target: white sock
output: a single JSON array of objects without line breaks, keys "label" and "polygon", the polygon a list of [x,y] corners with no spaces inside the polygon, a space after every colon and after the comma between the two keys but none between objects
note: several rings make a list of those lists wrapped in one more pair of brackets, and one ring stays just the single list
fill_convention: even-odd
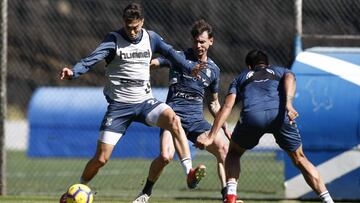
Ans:
[{"label": "white sock", "polygon": [[192,162],[191,158],[185,158],[181,160],[181,164],[184,170],[185,174],[186,175],[187,175],[192,167]]},{"label": "white sock", "polygon": [[80,179],[80,183],[86,185],[87,185],[89,181],[87,181],[83,180],[82,176]]},{"label": "white sock", "polygon": [[227,190],[227,194],[230,195],[235,195],[236,197],[237,193],[237,182],[233,180],[229,181],[226,183]]},{"label": "white sock", "polygon": [[334,203],[334,202],[330,195],[328,191],[324,191],[326,192],[322,192],[319,196],[323,203]]}]

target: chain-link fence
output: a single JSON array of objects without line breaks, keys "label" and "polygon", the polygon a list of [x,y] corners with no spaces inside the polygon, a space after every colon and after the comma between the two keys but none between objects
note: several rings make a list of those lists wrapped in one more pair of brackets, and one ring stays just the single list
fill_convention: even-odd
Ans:
[{"label": "chain-link fence", "polygon": [[[89,157],[81,158],[57,157],[29,157],[27,152],[29,138],[28,109],[30,100],[35,90],[45,86],[85,86],[98,87],[104,84],[104,64],[100,63],[76,81],[59,81],[58,74],[65,64],[73,64],[93,51],[109,31],[117,30],[122,24],[122,9],[131,1],[99,0],[10,0],[8,4],[8,54],[7,103],[6,136],[7,162],[7,195],[60,195],[67,186],[78,181],[82,170]],[[244,67],[244,56],[250,50],[256,48],[264,50],[269,54],[271,63],[289,67],[292,62],[295,17],[294,12],[294,1],[274,0],[200,0],[196,1],[184,0],[155,0],[151,1],[141,1],[145,9],[145,28],[155,31],[178,50],[191,46],[190,28],[194,21],[204,17],[215,29],[215,42],[208,55],[221,67],[221,84],[220,100],[222,101],[227,90],[229,83]],[[358,15],[360,11],[360,0],[303,0],[303,28],[305,48],[316,45],[336,45],[359,46],[360,22]],[[283,169],[282,156],[272,138],[267,136],[261,142],[261,146],[244,157],[243,170],[239,183],[239,193],[244,198],[283,198]],[[135,196],[142,187],[143,182],[146,178],[151,159],[120,159],[114,158],[98,175],[90,185],[102,195],[107,196]],[[206,153],[198,151],[194,162],[205,162],[208,166],[208,175],[198,190],[191,192],[185,191],[185,181],[178,175],[182,173],[179,163],[171,163],[154,188],[154,195],[160,196],[181,197],[201,196],[212,198],[220,198],[220,186],[216,176],[215,159]],[[152,72],[152,87],[167,87],[167,69]],[[333,38],[313,37],[317,35],[352,35],[345,40],[340,37]],[[235,112],[230,120],[235,121],[238,116]],[[156,135],[149,137],[149,142],[158,138]],[[55,108],[58,104],[50,103]],[[74,151],[78,150],[75,143]]]}]

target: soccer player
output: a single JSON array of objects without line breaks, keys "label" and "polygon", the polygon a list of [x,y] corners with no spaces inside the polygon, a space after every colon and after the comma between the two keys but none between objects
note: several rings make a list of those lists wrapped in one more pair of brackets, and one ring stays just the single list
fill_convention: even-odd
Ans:
[{"label": "soccer player", "polygon": [[[153,67],[166,66],[170,66],[170,85],[166,103],[173,108],[176,114],[181,117],[181,122],[188,139],[194,143],[201,137],[206,137],[211,127],[208,121],[204,120],[203,105],[204,94],[206,89],[209,96],[208,101],[208,109],[214,117],[220,109],[218,94],[220,75],[220,69],[208,55],[208,50],[212,45],[214,40],[212,27],[204,20],[199,20],[194,23],[191,32],[193,46],[182,53],[186,59],[195,62],[199,61],[207,63],[206,69],[204,69],[198,73],[197,77],[194,77],[187,72],[182,65],[177,64],[173,64],[169,61],[163,58],[155,58],[152,62]],[[171,137],[172,132],[166,129],[161,131],[160,155],[152,161],[146,183],[142,191],[132,203],[147,203],[152,192],[152,188],[163,170],[169,162],[173,159],[174,153],[174,146]],[[225,158],[228,148],[228,143],[222,137],[218,136],[211,145],[205,149],[217,158],[217,170],[221,185],[221,193],[225,196],[226,186],[226,182],[224,166]],[[227,136],[231,134],[226,130],[226,125],[222,125],[223,129]],[[189,186],[193,188],[197,187],[196,183]],[[203,174],[196,174],[200,179]]]},{"label": "soccer player", "polygon": [[179,118],[171,108],[166,104],[154,98],[151,91],[150,80],[150,63],[153,53],[156,52],[168,57],[175,63],[182,63],[186,70],[190,72],[193,67],[200,63],[185,60],[169,45],[165,43],[159,35],[154,32],[143,29],[144,19],[143,10],[141,4],[135,3],[131,3],[123,10],[123,28],[108,34],[98,47],[88,56],[82,59],[71,69],[67,67],[63,68],[60,74],[60,79],[74,79],[87,72],[93,65],[102,60],[106,60],[106,83],[104,89],[104,94],[109,104],[105,115],[101,124],[96,152],[94,156],[87,164],[82,174],[80,182],[86,185],[108,161],[115,146],[133,120],[151,126],[156,126],[170,131],[174,139],[175,147],[178,154],[187,177],[187,184],[192,185],[199,181],[195,174],[204,172],[205,166],[201,165],[193,170],[192,166],[192,162],[188,143]]},{"label": "soccer player", "polygon": [[218,131],[229,115],[233,106],[236,102],[241,101],[243,106],[240,120],[233,131],[228,153],[226,157],[225,166],[227,181],[227,196],[224,202],[229,203],[236,203],[237,182],[240,174],[240,159],[244,152],[256,146],[264,133],[273,133],[277,143],[282,149],[286,151],[296,167],[299,168],[307,183],[317,194],[324,203],[332,203],[333,201],[323,182],[317,169],[309,161],[304,154],[300,135],[295,120],[298,115],[292,104],[296,88],[295,76],[290,70],[277,66],[269,65],[268,60],[268,56],[263,52],[259,50],[253,50],[248,53],[245,61],[248,69],[241,72],[231,83],[224,104],[216,117],[208,138],[201,140],[196,144],[200,147],[205,147],[212,143],[216,136]]}]

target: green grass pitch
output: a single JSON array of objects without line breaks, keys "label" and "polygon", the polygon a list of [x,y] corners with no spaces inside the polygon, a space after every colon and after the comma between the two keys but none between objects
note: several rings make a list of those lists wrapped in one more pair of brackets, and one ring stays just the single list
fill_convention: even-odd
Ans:
[{"label": "green grass pitch", "polygon": [[[31,158],[27,157],[25,152],[21,151],[11,151],[7,153],[7,196],[0,197],[0,202],[18,203],[22,202],[33,203],[57,202],[61,195],[71,185],[78,182],[80,176],[83,169],[89,158],[70,159],[58,158]],[[208,203],[215,202],[220,202],[220,186],[216,170],[216,163],[215,158],[207,153],[199,152],[193,162],[194,166],[200,163],[206,164],[207,168],[207,175],[202,181],[197,189],[193,190],[187,189],[185,178],[181,166],[176,159],[168,165],[153,189],[153,194],[150,202],[189,202],[187,203],[200,202]],[[137,159],[111,159],[107,165],[101,169],[98,174],[89,185],[95,193],[95,203],[126,202],[131,202],[142,188],[147,176],[148,170],[151,160]],[[247,203],[255,202],[259,203],[266,202],[291,202],[289,201],[261,201],[260,198],[271,199],[282,199],[284,192],[284,169],[283,162],[276,159],[276,153],[264,152],[247,153],[242,159],[242,172],[238,188],[238,194],[245,199]]]}]

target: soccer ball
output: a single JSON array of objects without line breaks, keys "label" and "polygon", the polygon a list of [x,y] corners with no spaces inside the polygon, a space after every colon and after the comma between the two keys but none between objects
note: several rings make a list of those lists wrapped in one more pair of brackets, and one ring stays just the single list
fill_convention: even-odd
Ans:
[{"label": "soccer ball", "polygon": [[93,201],[93,194],[90,188],[87,186],[83,184],[75,184],[71,186],[70,186],[68,190],[61,198],[60,202],[63,203],[92,203]]}]

